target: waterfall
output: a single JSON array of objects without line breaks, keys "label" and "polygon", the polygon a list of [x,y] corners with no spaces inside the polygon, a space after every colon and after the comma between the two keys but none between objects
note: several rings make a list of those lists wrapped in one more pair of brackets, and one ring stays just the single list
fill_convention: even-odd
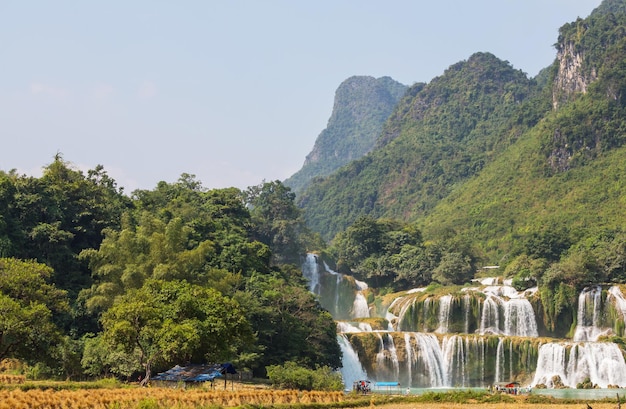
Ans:
[{"label": "waterfall", "polygon": [[504,350],[503,339],[504,338],[500,337],[497,347],[496,354],[496,358],[495,377],[494,381],[495,383],[503,381],[503,372],[505,361]]},{"label": "waterfall", "polygon": [[[598,336],[616,331],[621,336],[626,322],[626,299],[618,286],[607,288],[605,300],[600,285],[585,289],[579,296],[575,341],[540,343],[532,339],[513,339],[509,337],[539,337],[538,324],[529,297],[536,292],[536,288],[519,293],[510,284],[510,280],[482,279],[483,286],[462,288],[462,293],[415,294],[425,289],[417,289],[376,297],[370,308],[366,299],[376,294],[376,290],[368,291],[367,284],[330,270],[317,256],[308,255],[302,267],[303,276],[308,279],[310,289],[337,321],[337,339],[343,354],[342,375],[347,387],[356,380],[369,378],[380,381],[395,381],[414,387],[484,387],[495,382],[514,380],[553,387],[561,383],[572,388],[587,378],[600,387],[617,386],[626,388],[626,363],[618,344],[597,342]],[[387,327],[381,331],[381,324]]]},{"label": "waterfall", "polygon": [[343,355],[341,372],[345,388],[347,389],[352,387],[352,385],[355,381],[367,379],[367,375],[360,362],[358,354],[354,350],[348,339],[344,334],[336,336]]},{"label": "waterfall", "polygon": [[399,302],[404,298],[402,297],[398,297],[400,298],[395,298],[388,308],[386,312],[385,319],[387,319],[388,323],[388,331],[393,331],[397,329],[393,327],[393,322],[396,322],[398,329],[400,326],[401,316],[397,316],[392,313],[391,311],[395,304]]},{"label": "waterfall", "polygon": [[364,295],[360,292],[358,292],[355,297],[351,314],[352,318],[369,318],[369,307],[366,299]]},{"label": "waterfall", "polygon": [[439,298],[439,312],[438,316],[440,325],[434,332],[441,333],[448,333],[451,303],[452,303],[452,295],[446,295]]},{"label": "waterfall", "polygon": [[616,309],[621,315],[624,322],[626,325],[626,299],[618,286],[612,286],[608,291],[608,298],[610,297]]},{"label": "waterfall", "polygon": [[610,385],[617,385],[622,386],[626,385],[626,363],[623,355],[618,346],[613,343],[584,342],[580,343],[550,343],[540,346],[536,372],[532,384],[544,384],[550,387],[554,386],[554,377],[559,376],[563,384],[569,387],[574,388],[586,378],[590,378],[591,382],[602,388],[606,388]]},{"label": "waterfall", "polygon": [[406,353],[407,379],[407,385],[410,387],[412,384],[412,367],[415,363],[415,360],[413,352],[413,348],[410,341],[411,339],[411,335],[408,331],[404,333],[405,349]]},{"label": "waterfall", "polygon": [[602,292],[600,286],[592,286],[584,289],[580,294],[578,299],[577,324],[573,340],[576,341],[596,341],[602,335],[609,333],[610,329],[601,327],[601,306],[602,302],[601,298]]},{"label": "waterfall", "polygon": [[527,299],[511,299],[504,303],[505,308],[504,311],[504,334],[510,336],[537,337],[538,335],[537,325],[534,312],[530,303]]},{"label": "waterfall", "polygon": [[346,322],[341,321],[337,322],[337,332],[340,333],[355,333],[362,332],[362,330],[358,327],[351,324],[347,322]]},{"label": "waterfall", "polygon": [[491,286],[483,290],[488,295],[483,304],[479,333],[482,334],[498,334],[510,336],[538,337],[538,329],[534,311],[530,302],[516,291],[513,287],[507,286]]},{"label": "waterfall", "polygon": [[426,380],[430,385],[432,387],[443,387],[448,385],[448,380],[446,370],[446,362],[437,339],[433,334],[414,333],[414,338],[415,338],[418,351],[417,355],[423,364],[424,373]]},{"label": "waterfall", "polygon": [[356,280],[355,280],[357,291],[353,305],[351,313],[352,318],[366,318],[370,317],[369,306],[365,297],[362,291],[368,289],[368,287],[366,283]]},{"label": "waterfall", "polygon": [[[387,333],[376,333],[379,338],[380,346],[379,351],[376,356],[376,361],[378,370],[377,374],[382,375],[379,373],[383,371],[382,376],[388,381],[397,381],[399,377],[399,362],[395,345],[392,337]],[[391,364],[391,369],[388,365]]]},{"label": "waterfall", "polygon": [[463,338],[457,335],[454,335],[449,337],[445,337],[442,342],[442,350],[446,365],[446,372],[449,385],[444,386],[467,387],[466,357],[465,344],[464,346]]},{"label": "waterfall", "polygon": [[496,298],[489,294],[483,303],[479,333],[482,334],[490,334],[488,333],[496,334],[500,333],[499,327],[500,327],[499,323],[500,319],[499,310],[499,305]]},{"label": "waterfall", "polygon": [[320,277],[318,265],[317,258],[315,254],[309,253],[306,257],[305,262],[302,267],[304,277],[308,280],[309,284],[309,291],[313,293],[318,295],[320,294],[319,283],[319,277]]}]

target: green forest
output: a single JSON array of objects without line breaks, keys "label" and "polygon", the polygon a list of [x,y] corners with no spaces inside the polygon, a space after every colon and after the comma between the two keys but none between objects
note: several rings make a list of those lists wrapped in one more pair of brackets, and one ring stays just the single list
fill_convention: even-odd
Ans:
[{"label": "green forest", "polygon": [[300,209],[295,206],[293,193],[279,182],[266,182],[243,191],[234,188],[207,190],[191,175],[183,174],[175,184],[161,182],[154,190],[137,190],[127,197],[101,166],[84,174],[57,154],[39,178],[0,171],[0,359],[17,359],[27,364],[29,376],[68,379],[109,376],[127,379],[150,375],[179,363],[232,362],[241,370],[248,369],[258,376],[265,376],[266,367],[292,362],[304,368],[339,367],[341,355],[335,336],[335,324],[328,312],[322,310],[302,279],[299,257],[307,251],[303,244],[317,241],[304,225]]}]

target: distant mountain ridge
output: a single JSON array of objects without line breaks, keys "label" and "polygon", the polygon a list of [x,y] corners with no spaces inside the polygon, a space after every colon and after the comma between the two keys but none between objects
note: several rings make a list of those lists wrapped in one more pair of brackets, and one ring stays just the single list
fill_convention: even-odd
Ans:
[{"label": "distant mountain ridge", "polygon": [[571,233],[579,237],[597,229],[626,229],[626,215],[622,210],[626,186],[624,168],[626,131],[626,0],[605,0],[588,18],[565,24],[559,31],[555,62],[532,79],[489,53],[476,53],[467,60],[455,64],[428,84],[416,84],[408,90],[386,122],[373,150],[367,155],[351,162],[327,177],[317,179],[298,196],[309,226],[329,240],[361,216],[392,218],[417,223],[426,233],[444,235],[451,231],[475,243],[491,259],[504,256],[517,238],[529,232],[553,228],[587,229]]},{"label": "distant mountain ridge", "polygon": [[328,175],[340,167],[353,160],[360,158],[373,148],[385,122],[408,87],[388,77],[375,78],[368,76],[353,76],[342,82],[336,91],[333,110],[327,126],[320,134],[316,140],[313,149],[307,156],[302,169],[283,182],[295,192],[303,190],[313,178]]},{"label": "distant mountain ridge", "polygon": [[315,181],[300,197],[300,203],[306,210],[305,216],[310,226],[327,238],[344,229],[359,216],[389,217],[403,219],[425,214],[450,192],[451,187],[479,172],[495,153],[508,145],[514,138],[505,124],[518,105],[532,94],[534,84],[521,71],[513,69],[509,64],[488,53],[476,53],[467,60],[453,65],[441,76],[434,79],[427,85],[417,84],[409,89],[392,114],[384,127],[375,149],[366,156],[350,163],[325,179]]}]

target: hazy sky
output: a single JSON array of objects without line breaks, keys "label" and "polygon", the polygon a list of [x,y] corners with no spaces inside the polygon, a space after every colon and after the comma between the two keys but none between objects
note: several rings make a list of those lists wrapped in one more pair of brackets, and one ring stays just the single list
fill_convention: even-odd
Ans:
[{"label": "hazy sky", "polygon": [[135,0],[79,1],[52,0],[48,1],[0,0],[0,169],[39,176],[42,167],[50,163],[57,152],[83,171],[101,164],[128,193],[137,188],[153,189],[159,181],[175,182],[182,173],[194,173],[207,189],[235,186],[243,189],[266,180],[284,180],[299,169],[331,114],[335,91],[340,83],[352,75],[389,76],[402,83],[429,82],[451,65],[479,51],[490,52],[532,76],[553,62],[559,26],[589,14],[601,0],[396,0],[184,1]]}]

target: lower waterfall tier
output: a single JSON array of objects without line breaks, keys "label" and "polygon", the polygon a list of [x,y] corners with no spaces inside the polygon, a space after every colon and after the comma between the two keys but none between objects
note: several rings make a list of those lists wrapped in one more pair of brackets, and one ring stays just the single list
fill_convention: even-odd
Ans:
[{"label": "lower waterfall tier", "polygon": [[[344,360],[344,376],[367,376],[370,380],[399,382],[403,386],[423,388],[434,387],[486,387],[501,382],[517,381],[522,385],[545,385],[549,387],[562,386],[575,387],[587,378],[598,387],[626,386],[626,365],[622,353],[616,344],[603,342],[555,342],[551,339],[537,338],[466,335],[438,335],[430,333],[406,332],[357,332],[338,335],[343,343],[344,355],[349,354],[353,359]],[[346,383],[357,379],[343,379]]]}]

